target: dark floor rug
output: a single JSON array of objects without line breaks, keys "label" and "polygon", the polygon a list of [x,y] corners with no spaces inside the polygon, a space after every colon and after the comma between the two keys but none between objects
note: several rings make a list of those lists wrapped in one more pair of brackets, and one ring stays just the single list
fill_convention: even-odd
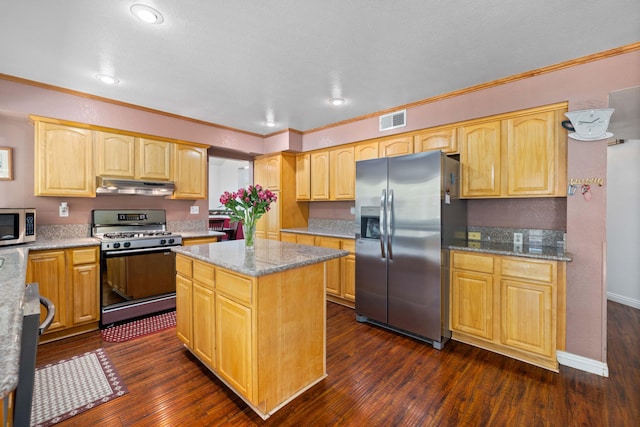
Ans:
[{"label": "dark floor rug", "polygon": [[37,368],[35,378],[31,425],[40,427],[51,426],[129,392],[102,348],[87,353]]},{"label": "dark floor rug", "polygon": [[122,342],[164,330],[176,326],[176,316],[175,311],[171,311],[162,314],[149,317],[114,326],[101,330],[103,341],[110,342]]}]

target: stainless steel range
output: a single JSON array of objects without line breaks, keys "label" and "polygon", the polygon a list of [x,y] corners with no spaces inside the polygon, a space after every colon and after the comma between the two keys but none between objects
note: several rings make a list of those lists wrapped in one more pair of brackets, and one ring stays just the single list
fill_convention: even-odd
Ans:
[{"label": "stainless steel range", "polygon": [[130,209],[120,210],[92,210],[92,236],[101,240],[101,326],[107,326],[113,323],[175,308],[175,255],[169,247],[182,245],[182,236],[166,230],[166,211],[159,209],[140,210]]}]

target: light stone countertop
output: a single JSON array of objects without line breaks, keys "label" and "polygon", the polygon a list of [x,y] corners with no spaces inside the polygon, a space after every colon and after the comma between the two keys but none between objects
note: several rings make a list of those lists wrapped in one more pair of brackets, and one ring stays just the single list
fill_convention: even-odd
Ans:
[{"label": "light stone countertop", "polygon": [[285,232],[297,234],[302,234],[322,236],[332,237],[346,239],[355,239],[355,235],[352,233],[350,234],[342,230],[338,230],[330,228],[316,227],[300,227],[302,228],[297,228],[281,229],[281,232]]},{"label": "light stone countertop", "polygon": [[171,248],[176,253],[183,254],[219,267],[250,276],[257,277],[330,260],[349,255],[348,251],[331,249],[256,238],[254,251],[247,251],[244,244],[244,240],[234,240],[215,243]]},{"label": "light stone countertop", "polygon": [[462,241],[450,245],[448,249],[474,252],[501,255],[542,259],[566,262],[572,261],[572,256],[562,248],[553,246],[539,246],[521,245],[517,246],[512,243],[476,241],[471,242]]}]

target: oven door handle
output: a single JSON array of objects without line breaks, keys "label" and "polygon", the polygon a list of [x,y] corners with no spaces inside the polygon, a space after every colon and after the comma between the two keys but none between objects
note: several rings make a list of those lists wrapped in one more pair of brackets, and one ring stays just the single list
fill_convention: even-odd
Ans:
[{"label": "oven door handle", "polygon": [[118,255],[135,254],[142,253],[165,252],[170,251],[171,246],[165,246],[161,247],[146,248],[136,249],[130,249],[124,250],[108,251],[102,252],[106,256]]}]

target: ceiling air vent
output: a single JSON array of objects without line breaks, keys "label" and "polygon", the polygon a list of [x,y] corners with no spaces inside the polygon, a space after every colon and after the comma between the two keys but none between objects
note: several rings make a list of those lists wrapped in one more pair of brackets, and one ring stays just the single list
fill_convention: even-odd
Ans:
[{"label": "ceiling air vent", "polygon": [[404,110],[380,116],[379,119],[379,130],[383,131],[392,129],[406,126],[406,110]]}]

